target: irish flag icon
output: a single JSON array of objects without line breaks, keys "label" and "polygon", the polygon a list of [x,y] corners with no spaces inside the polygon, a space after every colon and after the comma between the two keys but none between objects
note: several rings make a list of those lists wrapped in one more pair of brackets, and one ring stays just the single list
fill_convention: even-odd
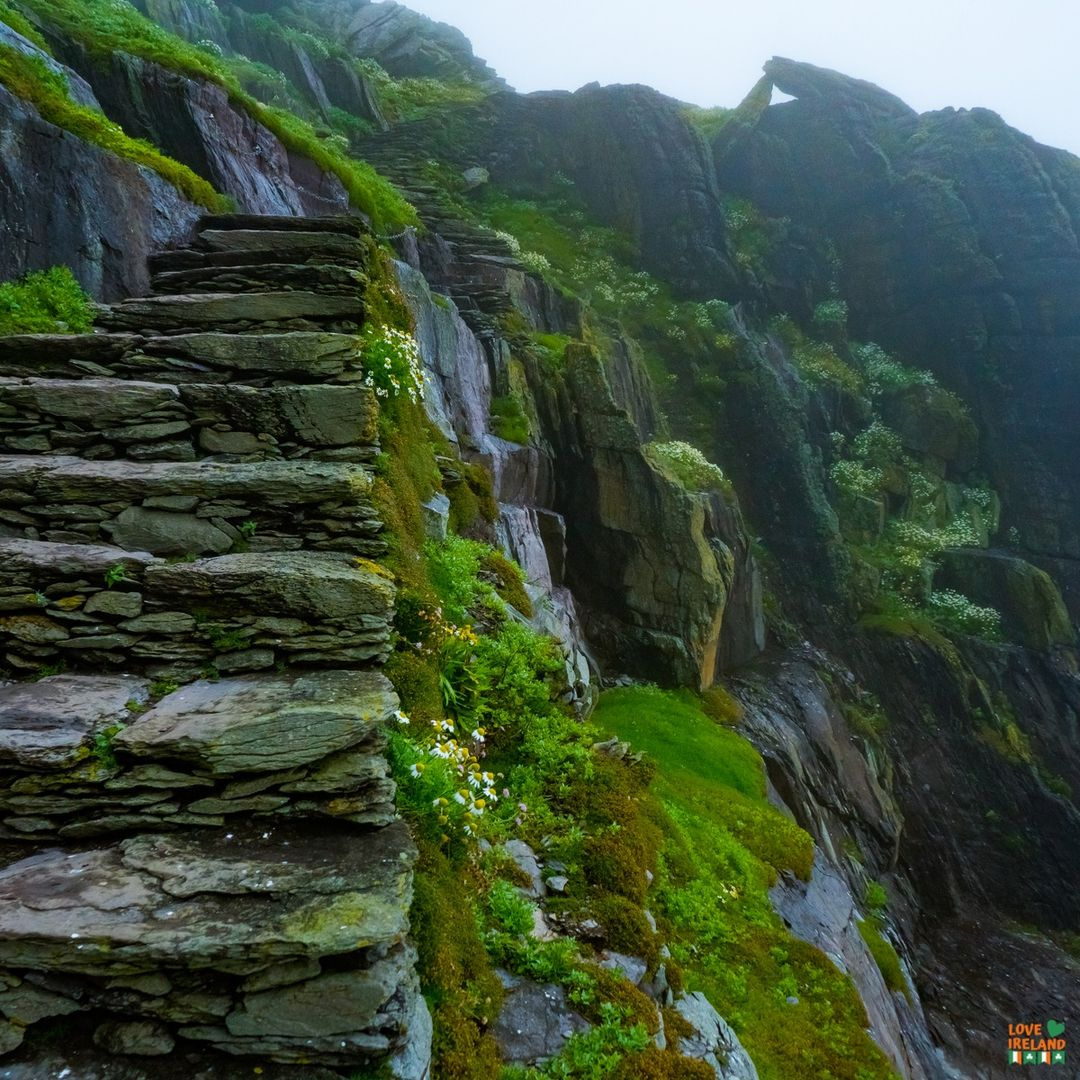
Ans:
[{"label": "irish flag icon", "polygon": [[1013,1051],[1009,1051],[1008,1060],[1010,1064],[1022,1064],[1022,1052],[1014,1049]]}]

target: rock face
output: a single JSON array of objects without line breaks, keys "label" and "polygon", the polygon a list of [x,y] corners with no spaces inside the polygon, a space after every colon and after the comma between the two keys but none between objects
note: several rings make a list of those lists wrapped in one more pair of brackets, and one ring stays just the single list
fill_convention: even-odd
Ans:
[{"label": "rock face", "polygon": [[489,148],[492,179],[512,189],[546,191],[555,170],[571,178],[594,219],[623,231],[634,244],[644,267],[703,299],[738,292],[737,277],[729,258],[719,191],[706,148],[684,120],[678,103],[646,87],[589,85],[573,94],[555,93],[501,98]]},{"label": "rock face", "polygon": [[[142,326],[146,333],[9,339],[0,358],[0,660],[5,675],[38,677],[0,686],[0,834],[7,862],[0,872],[0,1051],[20,1055],[11,1075],[68,1075],[114,1056],[171,1060],[181,1044],[187,1061],[253,1058],[273,1077],[274,1064],[359,1070],[387,1065],[400,1080],[422,1080],[429,1070],[431,1029],[407,935],[415,849],[394,808],[395,788],[384,752],[386,727],[400,703],[378,666],[387,656],[395,590],[390,575],[367,557],[385,549],[368,495],[379,424],[376,397],[358,382],[353,339],[310,329],[327,312],[358,327],[365,318],[356,290],[369,249],[359,222],[328,219],[304,229],[229,215],[205,222],[196,247],[170,255],[220,287],[191,298],[167,268],[164,296],[118,304],[104,320]],[[85,1044],[42,1051],[33,1025],[78,1013]],[[326,266],[345,275],[328,289]],[[286,265],[292,289],[278,294]]]},{"label": "rock face", "polygon": [[150,252],[182,239],[194,224],[199,212],[159,176],[87,143],[42,120],[34,108],[0,86],[0,123],[4,149],[0,156],[0,279],[7,280],[28,271],[66,263],[90,292],[106,301],[146,291],[149,278],[145,261]]},{"label": "rock face", "polygon": [[1080,489],[1075,468],[1080,383],[1073,363],[1080,253],[1080,168],[1070,154],[1038,145],[985,110],[945,110],[920,116],[878,88],[806,65],[778,59],[766,65],[766,79],[797,99],[765,109],[754,122],[725,127],[715,146],[720,184],[755,200],[769,214],[788,216],[834,239],[839,257],[840,287],[850,306],[855,335],[879,342],[909,362],[931,369],[974,406],[985,435],[983,445],[994,484],[1007,504],[1004,526],[1018,529],[1026,556],[1058,575],[1074,618],[1080,609],[1080,580],[1075,569],[1080,546]]}]

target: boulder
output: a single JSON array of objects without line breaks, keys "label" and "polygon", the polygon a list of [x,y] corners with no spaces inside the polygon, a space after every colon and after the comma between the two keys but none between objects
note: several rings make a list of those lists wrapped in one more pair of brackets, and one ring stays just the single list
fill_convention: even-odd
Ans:
[{"label": "boulder", "polygon": [[532,981],[508,976],[503,981],[508,984],[507,993],[493,1031],[504,1061],[511,1064],[532,1065],[542,1063],[556,1056],[571,1035],[588,1029],[588,1023],[568,1005],[563,989],[555,985],[542,985]]},{"label": "boulder", "polygon": [[93,1037],[95,1044],[110,1053],[120,1055],[161,1056],[170,1054],[175,1046],[175,1040],[164,1025],[151,1021],[139,1021],[129,1022],[109,1021],[96,1028]]}]

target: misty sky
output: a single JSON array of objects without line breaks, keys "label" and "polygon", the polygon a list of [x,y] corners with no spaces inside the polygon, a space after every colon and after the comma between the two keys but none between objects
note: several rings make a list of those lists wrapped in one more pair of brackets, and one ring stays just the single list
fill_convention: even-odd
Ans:
[{"label": "misty sky", "polygon": [[518,90],[575,89],[588,82],[644,82],[680,99],[704,105],[734,106],[759,77],[761,64],[773,54],[804,60],[878,83],[921,111],[949,106],[993,108],[1010,123],[1044,142],[1080,153],[1080,109],[1076,108],[1080,10],[1076,0],[693,0],[416,0],[402,0],[407,6],[463,29],[478,52]]}]

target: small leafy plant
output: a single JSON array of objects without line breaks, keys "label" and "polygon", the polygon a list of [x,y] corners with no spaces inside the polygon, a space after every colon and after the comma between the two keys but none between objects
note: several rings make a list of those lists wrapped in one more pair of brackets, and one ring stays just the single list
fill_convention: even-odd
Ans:
[{"label": "small leafy plant", "polygon": [[92,303],[67,266],[56,266],[47,270],[32,272],[17,280],[0,284],[0,335],[27,333],[84,333],[90,330],[94,316]]}]

